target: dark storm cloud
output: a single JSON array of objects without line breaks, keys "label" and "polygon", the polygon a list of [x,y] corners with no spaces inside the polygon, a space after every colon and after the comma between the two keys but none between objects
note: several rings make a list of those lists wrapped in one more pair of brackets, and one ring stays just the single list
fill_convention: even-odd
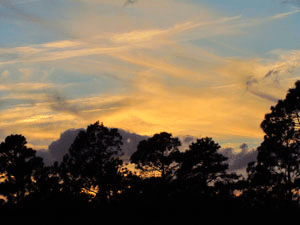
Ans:
[{"label": "dark storm cloud", "polygon": [[182,138],[182,142],[188,144],[189,144],[194,141],[196,140],[196,138],[192,136],[184,136],[186,137]]},{"label": "dark storm cloud", "polygon": [[229,158],[228,159],[227,163],[229,164],[229,171],[234,171],[243,169],[247,169],[246,168],[249,162],[254,161],[256,161],[257,155],[257,151],[253,149],[251,150],[249,150],[248,145],[244,143],[240,146],[240,150],[242,150],[238,153],[234,153],[234,152],[233,148],[226,148],[221,150],[220,153]]},{"label": "dark storm cloud", "polygon": [[[48,150],[38,150],[37,155],[44,158],[45,165],[51,165],[56,161],[61,162],[65,154],[68,153],[68,150],[73,142],[80,131],[84,130],[83,128],[81,129],[70,129],[63,132],[60,136],[60,138],[53,142],[49,145]],[[220,150],[219,153],[223,154],[224,156],[228,157],[229,171],[235,171],[247,168],[248,163],[252,161],[256,161],[257,155],[257,151],[253,149],[251,150],[249,149],[247,144],[243,143],[240,147],[240,152],[235,153],[233,148],[225,148]],[[137,149],[138,144],[143,140],[149,138],[149,136],[144,136],[133,133],[120,129],[118,131],[122,137],[123,144],[122,149],[124,154],[122,158],[125,163],[130,163],[130,157]],[[182,141],[183,146],[187,147],[192,141],[195,141],[195,138],[191,136],[186,136],[179,139]],[[183,149],[186,150],[187,148]]]},{"label": "dark storm cloud", "polygon": [[187,135],[185,136],[183,136],[179,137],[180,143],[181,141],[181,146],[178,147],[179,151],[183,152],[187,150],[191,144],[191,143],[196,142],[197,138],[193,136]]},{"label": "dark storm cloud", "polygon": [[130,157],[137,149],[138,144],[143,140],[150,138],[147,136],[143,136],[120,129],[118,129],[118,132],[121,134],[123,143],[122,149],[124,153],[124,157],[123,155],[122,157],[125,163],[128,163],[130,159]]},{"label": "dark storm cloud", "polygon": [[[83,128],[81,129],[70,129],[63,132],[60,136],[60,138],[55,141],[54,141],[49,145],[48,150],[41,150],[37,151],[37,155],[44,158],[44,161],[46,165],[50,165],[54,163],[55,161],[62,162],[63,157],[67,152],[68,154],[68,150],[73,142],[80,131],[84,130]],[[142,136],[134,133],[131,133],[121,129],[118,129],[118,132],[121,134],[123,143],[122,149],[124,153],[122,157],[125,163],[128,163],[131,155],[137,150],[137,147],[140,141],[150,138],[146,136]]]},{"label": "dark storm cloud", "polygon": [[49,151],[45,149],[40,149],[36,151],[36,156],[39,157],[43,158],[43,163],[44,161],[45,166],[51,166],[55,161],[53,156],[50,151]]},{"label": "dark storm cloud", "polygon": [[85,129],[70,129],[65,131],[61,134],[59,139],[51,143],[48,148],[49,153],[51,154],[53,158],[53,162],[56,161],[61,162],[63,158],[63,156],[67,153],[69,148],[73,142],[80,131]]}]

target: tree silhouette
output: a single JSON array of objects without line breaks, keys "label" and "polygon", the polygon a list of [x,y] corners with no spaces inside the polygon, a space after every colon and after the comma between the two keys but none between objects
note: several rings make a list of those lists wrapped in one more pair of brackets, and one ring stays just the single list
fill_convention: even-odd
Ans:
[{"label": "tree silhouette", "polygon": [[138,146],[137,151],[132,154],[131,159],[131,163],[137,164],[135,168],[140,169],[144,172],[153,172],[157,171],[161,173],[162,180],[164,180],[171,175],[173,169],[171,165],[175,160],[174,155],[179,152],[178,148],[181,144],[178,138],[173,138],[171,133],[163,132],[159,134],[156,134],[152,137],[146,140],[141,141]]},{"label": "tree silhouette", "polygon": [[8,200],[10,204],[14,204],[21,207],[27,194],[34,190],[34,178],[37,173],[43,166],[43,161],[41,157],[35,157],[36,151],[26,146],[27,143],[25,138],[21,135],[11,135],[5,138],[5,142],[0,143],[0,173],[3,174],[4,181],[2,182],[0,187],[0,191]]},{"label": "tree silhouette", "polygon": [[55,208],[58,204],[60,208],[63,205],[58,203],[60,202],[61,203],[63,194],[65,198],[65,196],[68,195],[63,188],[64,186],[63,180],[61,176],[61,169],[58,164],[58,162],[55,162],[52,166],[44,167],[41,169],[35,174],[36,186],[35,192],[31,194],[29,203],[28,204],[30,207],[35,205],[39,205],[41,207],[45,207],[48,209],[52,207]]},{"label": "tree silhouette", "polygon": [[286,196],[290,199],[292,199],[292,193],[293,183],[300,171],[299,169],[300,157],[300,117],[299,113],[300,109],[300,81],[296,81],[295,88],[289,90],[284,100],[278,101],[277,105],[271,107],[271,112],[265,115],[265,120],[261,123],[261,127],[265,133],[264,140],[258,148],[258,153],[257,160],[260,168],[264,167],[270,170],[271,174],[275,174],[277,178],[281,177],[283,181],[279,182],[284,184]]},{"label": "tree silhouette", "polygon": [[112,187],[119,175],[118,169],[122,162],[119,157],[123,153],[121,152],[122,138],[116,129],[109,129],[102,124],[97,122],[88,126],[86,131],[80,131],[70,148],[68,153],[64,156],[62,166],[61,164],[62,175],[61,175],[64,181],[64,186],[77,195],[80,195],[83,189],[91,192],[94,190],[97,199],[105,203],[110,197],[113,190]]},{"label": "tree silhouette", "polygon": [[224,175],[228,165],[224,163],[228,158],[217,152],[220,148],[219,144],[214,142],[211,138],[206,137],[206,138],[197,139],[197,141],[189,146],[189,149],[182,153],[178,156],[177,160],[180,164],[180,166],[176,173],[178,179],[195,185],[199,185],[203,190],[207,189],[209,183],[213,181],[222,174]]}]

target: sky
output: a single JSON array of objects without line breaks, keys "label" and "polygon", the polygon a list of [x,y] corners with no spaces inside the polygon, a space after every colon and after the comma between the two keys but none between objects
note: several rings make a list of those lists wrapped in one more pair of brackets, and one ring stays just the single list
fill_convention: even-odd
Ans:
[{"label": "sky", "polygon": [[180,137],[211,137],[223,147],[233,149],[237,152],[242,152],[244,143],[252,150],[261,143],[264,135],[260,128],[264,116],[279,99],[284,99],[288,89],[293,87],[296,80],[300,79],[300,0],[260,0],[244,1],[238,0],[103,0],[0,0],[0,140],[11,134],[23,134],[30,145],[36,149],[46,149],[68,129],[86,128],[90,124],[100,120],[108,127],[115,127],[136,134],[149,136],[164,131]]}]

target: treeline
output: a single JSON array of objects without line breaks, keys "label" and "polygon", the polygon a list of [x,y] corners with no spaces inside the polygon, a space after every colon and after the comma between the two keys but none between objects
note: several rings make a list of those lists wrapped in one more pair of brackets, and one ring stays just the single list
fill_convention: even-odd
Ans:
[{"label": "treeline", "polygon": [[[240,177],[235,174],[227,174],[225,170],[229,167],[226,163],[227,158],[218,152],[221,146],[210,138],[202,138],[191,144],[188,150],[181,152],[177,149],[181,144],[178,138],[172,137],[170,133],[163,132],[140,142],[137,149],[132,155],[130,159],[135,166],[137,170],[129,170],[122,160],[122,138],[116,129],[110,129],[97,122],[88,126],[86,131],[80,131],[60,165],[57,161],[51,166],[44,166],[42,158],[36,156],[36,151],[26,146],[26,139],[21,135],[10,135],[0,144],[1,176],[0,193],[6,198],[2,200],[2,207],[39,207],[43,206],[74,207],[95,207],[122,202],[138,201],[149,196],[165,200],[179,197],[183,194],[190,197],[225,196],[224,185],[229,187],[229,183],[237,182]],[[234,188],[227,189],[226,196],[234,196]]]},{"label": "treeline", "polygon": [[295,88],[290,89],[285,99],[278,102],[265,117],[261,125],[265,133],[264,140],[258,148],[257,161],[248,164],[246,178],[236,174],[227,172],[228,166],[226,157],[219,153],[220,145],[211,138],[200,138],[193,142],[186,151],[182,152],[177,149],[181,144],[179,139],[166,132],[160,133],[140,142],[136,150],[130,157],[130,162],[135,166],[136,170],[129,170],[127,166],[122,160],[122,138],[117,129],[110,129],[97,122],[88,126],[86,130],[80,131],[61,163],[56,162],[51,166],[44,166],[42,158],[36,156],[36,151],[26,146],[26,139],[21,135],[9,135],[0,145],[0,195],[4,197],[0,201],[0,208],[14,209],[37,208],[41,210],[78,209],[82,209],[80,213],[100,208],[103,215],[109,215],[119,213],[129,213],[135,211],[138,216],[145,216],[153,212],[152,218],[159,216],[176,218],[185,215],[196,215],[211,212],[222,214],[231,214],[252,209],[268,210],[272,209],[299,210],[300,172],[300,114],[300,82],[298,81]]}]

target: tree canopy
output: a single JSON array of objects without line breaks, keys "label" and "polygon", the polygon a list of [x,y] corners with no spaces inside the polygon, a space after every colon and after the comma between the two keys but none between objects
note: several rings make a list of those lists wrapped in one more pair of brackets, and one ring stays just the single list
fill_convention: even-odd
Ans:
[{"label": "tree canopy", "polygon": [[26,146],[27,142],[24,136],[20,135],[11,135],[6,137],[5,141],[0,144],[0,171],[3,179],[0,186],[0,194],[4,195],[10,202],[20,206],[22,205],[26,194],[34,190],[34,179],[39,171],[43,165],[42,158],[36,156],[36,151]]},{"label": "tree canopy", "polygon": [[[286,195],[292,198],[292,193],[293,183],[299,174],[300,170],[299,166],[300,162],[300,114],[299,116],[300,108],[300,81],[296,81],[295,88],[289,89],[289,90],[284,100],[279,100],[276,106],[271,106],[271,112],[266,114],[265,118],[261,124],[261,127],[265,133],[264,140],[258,148],[258,154],[257,158],[260,170],[264,167],[269,170],[269,174],[273,174],[273,178],[268,175],[269,179],[276,180],[283,185],[286,191]],[[279,177],[282,181],[278,181]]]},{"label": "tree canopy", "polygon": [[122,153],[121,147],[122,143],[122,138],[116,129],[110,129],[106,127],[98,122],[89,125],[85,131],[80,131],[70,148],[68,153],[64,156],[62,165],[61,166],[64,173],[64,178],[70,185],[73,189],[80,193],[83,188],[89,190],[92,188],[98,188],[97,196],[102,198],[102,200],[108,198],[111,190],[108,187],[109,184],[115,183],[118,175],[118,170],[122,163],[120,157]]},{"label": "tree canopy", "polygon": [[221,146],[217,143],[216,143],[210,138],[206,137],[206,138],[197,139],[197,141],[193,143],[189,146],[189,149],[182,153],[178,159],[181,165],[177,171],[177,175],[179,179],[189,180],[195,183],[201,183],[202,186],[207,186],[209,182],[215,180],[220,174],[224,174],[227,168],[228,168],[228,164],[224,163],[228,158],[217,152]]},{"label": "tree canopy", "polygon": [[143,171],[151,172],[156,171],[160,172],[163,179],[164,179],[172,173],[172,168],[171,164],[175,161],[174,155],[179,152],[178,148],[181,144],[178,138],[174,138],[170,133],[163,132],[159,134],[156,134],[152,137],[146,140],[141,141],[137,147],[137,151],[132,154],[131,158],[131,162],[135,164],[137,169],[141,169]]}]

